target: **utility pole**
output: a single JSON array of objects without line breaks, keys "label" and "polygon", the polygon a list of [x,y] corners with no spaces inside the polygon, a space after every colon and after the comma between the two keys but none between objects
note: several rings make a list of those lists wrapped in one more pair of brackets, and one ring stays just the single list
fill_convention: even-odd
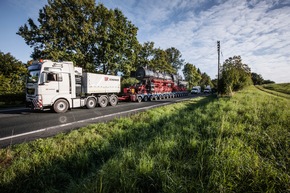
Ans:
[{"label": "utility pole", "polygon": [[220,41],[217,41],[217,45],[218,59],[218,78],[217,82],[218,86],[217,84],[217,91],[219,95],[220,91]]}]

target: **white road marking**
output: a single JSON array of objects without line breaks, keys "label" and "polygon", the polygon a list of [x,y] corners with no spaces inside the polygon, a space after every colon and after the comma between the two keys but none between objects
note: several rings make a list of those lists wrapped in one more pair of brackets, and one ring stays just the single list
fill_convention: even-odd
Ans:
[{"label": "white road marking", "polygon": [[[124,114],[141,110],[149,109],[152,108],[167,105],[172,103],[170,102],[166,102],[168,103],[164,103],[155,105],[152,106],[139,108],[131,110],[111,114],[98,117],[91,118],[82,120],[69,123],[59,125],[45,128],[29,132],[19,134],[10,136],[8,137],[0,138],[0,141],[2,141],[24,136],[29,135],[46,131],[58,129],[62,127],[69,126],[75,124],[82,123],[90,121],[93,121],[104,118]],[[183,100],[179,100],[177,101],[181,101]]]}]

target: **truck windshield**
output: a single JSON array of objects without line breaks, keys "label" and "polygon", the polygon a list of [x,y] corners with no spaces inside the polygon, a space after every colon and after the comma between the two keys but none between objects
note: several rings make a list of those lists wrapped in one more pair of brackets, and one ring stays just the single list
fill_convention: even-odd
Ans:
[{"label": "truck windshield", "polygon": [[29,83],[37,83],[38,82],[39,76],[40,71],[39,70],[35,70],[33,71],[29,71],[29,75],[27,81]]}]

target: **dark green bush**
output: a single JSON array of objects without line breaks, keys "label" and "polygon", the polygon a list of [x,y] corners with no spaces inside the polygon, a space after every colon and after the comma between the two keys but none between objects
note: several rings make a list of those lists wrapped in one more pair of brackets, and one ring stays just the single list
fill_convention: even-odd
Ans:
[{"label": "dark green bush", "polygon": [[7,94],[0,94],[0,106],[3,105],[7,105],[24,104],[25,102],[25,93],[23,92],[19,93],[15,93]]}]

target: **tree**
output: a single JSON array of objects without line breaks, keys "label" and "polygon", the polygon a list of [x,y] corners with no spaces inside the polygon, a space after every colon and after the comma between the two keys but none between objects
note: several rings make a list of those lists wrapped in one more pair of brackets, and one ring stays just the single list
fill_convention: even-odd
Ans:
[{"label": "tree", "polygon": [[199,68],[198,67],[197,71],[201,76],[202,74]]},{"label": "tree", "polygon": [[[201,73],[201,78],[200,82],[199,80],[199,85],[204,86],[210,85],[212,88],[213,86],[210,76],[208,75],[204,72],[205,73]],[[199,72],[198,73],[200,74],[199,71],[200,72],[198,68],[197,72],[198,70]]]},{"label": "tree", "polygon": [[251,72],[251,77],[254,85],[271,84],[276,82],[273,81],[271,80],[264,80],[262,76],[263,75],[258,74],[253,72],[252,74]]},{"label": "tree", "polygon": [[264,80],[262,84],[274,84],[275,82],[271,80]]},{"label": "tree", "polygon": [[1,81],[0,88],[0,93],[3,94],[7,94],[23,92],[25,85],[25,76],[27,72],[26,67],[23,63],[13,57],[10,53],[4,54],[4,53],[0,51],[0,83]]},{"label": "tree", "polygon": [[240,56],[235,56],[234,57],[230,57],[230,58],[225,60],[221,69],[221,75],[220,84],[219,88],[221,93],[228,94],[232,94],[233,91],[237,91],[251,84],[252,84],[251,75],[251,71],[248,65],[242,63],[242,60]]},{"label": "tree", "polygon": [[72,60],[78,64],[82,64],[82,67],[86,69],[94,63],[94,52],[96,48],[95,44],[96,32],[94,29],[94,23],[96,22],[95,3],[93,0],[86,0],[82,1],[72,0],[65,1],[57,0],[49,0],[47,5],[44,6],[39,12],[39,16],[38,21],[40,25],[38,27],[32,19],[28,19],[28,25],[21,26],[17,34],[23,37],[26,42],[29,46],[34,48],[34,52],[31,54],[33,59],[43,58],[55,60]]},{"label": "tree", "polygon": [[173,47],[164,51],[160,48],[154,48],[154,42],[145,42],[141,47],[138,53],[137,67],[146,67],[152,70],[176,74],[178,69],[179,69],[182,64],[183,60],[180,59],[181,55],[179,51]]},{"label": "tree", "polygon": [[136,68],[141,67],[153,67],[152,60],[155,55],[154,42],[145,42],[142,46],[141,44],[138,51],[138,55],[136,64]]},{"label": "tree", "polygon": [[137,37],[137,28],[118,10],[109,10],[101,4],[96,5],[94,0],[65,0],[49,0],[47,5],[40,10],[38,19],[39,25],[38,27],[32,19],[28,19],[28,23],[20,27],[17,34],[24,38],[28,46],[35,48],[32,54],[33,59],[42,58],[57,60],[69,60],[74,62],[88,71],[94,72],[99,71],[112,74],[119,70],[128,73],[132,63],[136,58],[133,47],[138,44]]},{"label": "tree", "polygon": [[167,63],[168,63],[175,69],[175,73],[177,73],[178,70],[181,69],[181,68],[184,64],[184,59],[180,58],[182,57],[181,52],[177,49],[173,47],[172,47],[170,48],[169,48],[165,50],[167,58]]},{"label": "tree", "polygon": [[125,75],[129,75],[137,59],[137,55],[136,50],[138,49],[139,45],[137,38],[137,28],[123,15],[121,11],[116,9],[108,11],[106,8],[99,4],[99,7],[100,24],[97,29],[98,32],[102,32],[98,36],[97,41],[100,45],[97,51],[97,63],[102,69],[103,73],[107,73],[114,74],[119,71],[124,73]]},{"label": "tree", "polygon": [[159,48],[158,48],[154,50],[154,56],[152,60],[152,62],[150,68],[155,70],[156,71],[164,72],[169,73],[176,73],[175,69],[168,63],[167,59],[167,55],[166,51],[163,50]]},{"label": "tree", "polygon": [[252,80],[254,85],[259,85],[263,84],[264,79],[263,79],[262,75],[252,72],[251,75]]},{"label": "tree", "polygon": [[198,83],[201,79],[201,75],[198,73],[197,68],[192,64],[188,63],[186,64],[185,65],[183,71],[184,76],[186,81],[188,81],[189,85],[190,88],[198,84]]}]

